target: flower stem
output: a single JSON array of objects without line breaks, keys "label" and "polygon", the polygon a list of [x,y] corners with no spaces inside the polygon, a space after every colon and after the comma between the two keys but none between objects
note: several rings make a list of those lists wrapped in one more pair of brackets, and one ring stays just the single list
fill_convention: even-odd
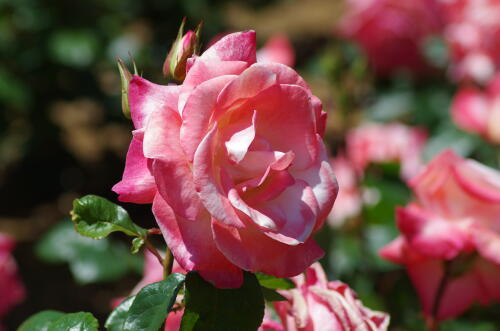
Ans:
[{"label": "flower stem", "polygon": [[165,280],[172,272],[173,263],[174,261],[173,256],[169,248],[167,247],[164,261],[163,262],[163,276]]},{"label": "flower stem", "polygon": [[451,265],[452,261],[444,261],[444,270],[443,275],[438,286],[432,307],[431,314],[429,321],[428,326],[429,331],[440,331],[439,325],[438,314],[442,299],[447,286],[450,279],[451,271]]},{"label": "flower stem", "polygon": [[156,257],[161,265],[165,264],[164,263],[163,259],[158,251],[151,243],[146,237],[144,240],[145,245],[148,250]]}]

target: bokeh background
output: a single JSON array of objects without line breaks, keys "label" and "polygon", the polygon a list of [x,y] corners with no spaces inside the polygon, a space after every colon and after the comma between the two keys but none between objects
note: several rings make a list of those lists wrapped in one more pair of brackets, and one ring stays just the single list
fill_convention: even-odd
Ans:
[{"label": "bokeh background", "polygon": [[[475,135],[464,133],[451,122],[448,112],[450,101],[457,87],[451,83],[442,64],[446,57],[444,46],[437,41],[429,45],[427,55],[436,68],[431,74],[419,78],[403,73],[380,76],[373,71],[362,53],[356,45],[339,37],[333,30],[345,8],[341,0],[243,0],[239,1],[209,0],[90,0],[86,1],[34,0],[0,0],[0,231],[8,234],[17,240],[15,255],[26,291],[26,299],[11,311],[4,322],[9,330],[13,330],[30,315],[46,308],[68,312],[91,311],[102,323],[111,309],[110,300],[126,295],[141,276],[141,256],[131,256],[123,239],[117,235],[108,240],[96,242],[78,237],[67,220],[72,200],[86,194],[97,194],[116,202],[116,196],[110,189],[121,177],[132,124],[121,113],[120,80],[116,64],[116,57],[129,61],[132,55],[143,76],[154,82],[167,83],[161,72],[161,67],[183,17],[187,17],[190,29],[203,19],[202,41],[205,45],[218,34],[243,29],[256,29],[260,46],[277,33],[287,35],[296,53],[295,66],[324,104],[329,116],[326,139],[333,155],[342,150],[347,130],[366,120],[383,122],[398,121],[427,128],[429,139],[424,151],[424,159],[428,160],[443,148],[451,146],[461,154],[478,158],[484,163],[498,168],[497,159],[498,151]],[[411,198],[411,192],[399,177],[397,167],[388,165],[367,170],[363,185],[375,189],[380,198],[359,216],[336,228],[326,227],[316,236],[328,253],[322,262],[330,278],[345,281],[357,292],[367,307],[390,312],[392,330],[423,330],[425,325],[415,292],[404,270],[379,258],[376,251],[397,236],[394,220],[394,206],[406,204]],[[475,307],[456,320],[443,323],[443,330],[468,330],[489,331],[500,330],[500,304],[486,308]],[[122,204],[140,225],[153,228],[155,222],[148,206]]]}]

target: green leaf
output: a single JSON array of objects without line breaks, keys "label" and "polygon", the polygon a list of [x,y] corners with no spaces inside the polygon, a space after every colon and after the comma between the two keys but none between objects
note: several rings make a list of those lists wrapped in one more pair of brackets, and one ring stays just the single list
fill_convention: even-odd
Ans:
[{"label": "green leaf", "polygon": [[239,331],[253,331],[257,330],[262,321],[264,313],[264,298],[258,281],[254,274],[245,272],[243,286],[237,289],[218,289],[203,279],[198,273],[190,272],[186,277],[185,301],[186,305],[180,328],[181,331],[190,331],[195,330],[212,331],[227,330],[229,326],[237,326]]},{"label": "green leaf", "polygon": [[105,323],[105,327],[110,331],[123,331],[123,326],[127,317],[130,308],[132,304],[135,299],[135,296],[132,296],[124,300],[120,305],[119,305],[114,309],[107,319]]},{"label": "green leaf", "polygon": [[261,287],[262,292],[264,297],[266,301],[287,301],[287,298],[286,298],[274,290],[265,287]]},{"label": "green leaf", "polygon": [[294,283],[289,279],[285,278],[279,278],[269,275],[261,273],[257,273],[256,275],[257,279],[261,286],[271,289],[290,289],[295,287]]},{"label": "green leaf", "polygon": [[140,249],[144,244],[145,243],[144,238],[140,237],[137,237],[132,240],[131,252],[132,254],[136,254],[138,253]]},{"label": "green leaf", "polygon": [[79,199],[75,199],[73,203],[73,209],[71,212],[73,222],[78,233],[84,236],[94,239],[101,239],[113,232],[120,231],[130,236],[145,237],[147,234],[147,230],[135,225],[129,216],[126,210],[104,198],[93,195],[88,195]]},{"label": "green leaf", "polygon": [[74,313],[66,314],[51,323],[47,330],[48,331],[98,331],[98,327],[99,327],[97,319],[90,313],[83,312]]},{"label": "green leaf", "polygon": [[136,296],[130,308],[123,327],[123,331],[134,331],[138,330],[145,331],[157,331],[165,321],[167,315],[174,303],[178,292],[184,283],[185,275],[176,273],[170,275],[167,279],[145,286]]},{"label": "green leaf", "polygon": [[30,317],[20,325],[17,331],[47,331],[50,324],[64,315],[64,313],[57,311],[51,310],[47,310],[38,313]]},{"label": "green leaf", "polygon": [[116,280],[123,276],[130,271],[136,271],[142,274],[142,257],[131,255],[128,249],[123,243],[106,238],[98,241],[81,236],[75,232],[71,222],[67,220],[58,224],[49,230],[41,239],[35,247],[35,252],[39,258],[50,263],[68,263],[73,276],[78,283],[85,284],[103,281],[111,281]]}]

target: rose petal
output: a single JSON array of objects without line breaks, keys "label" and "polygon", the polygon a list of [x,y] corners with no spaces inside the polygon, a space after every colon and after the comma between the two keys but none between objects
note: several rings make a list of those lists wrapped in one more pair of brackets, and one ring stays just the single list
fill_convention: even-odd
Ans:
[{"label": "rose petal", "polygon": [[118,194],[119,194],[118,200],[123,202],[144,203],[152,203],[157,190],[154,179],[148,167],[148,161],[143,154],[143,144],[142,140],[134,136],[130,144],[126,159],[125,167],[122,179],[121,181],[113,186],[112,190]]},{"label": "rose petal", "polygon": [[228,34],[216,42],[201,55],[200,58],[214,60],[214,59],[222,61],[244,61],[250,64],[256,63],[256,35],[255,31],[250,30],[246,31]]},{"label": "rose petal", "polygon": [[177,104],[180,91],[180,86],[166,86],[154,84],[139,76],[133,76],[133,79],[130,81],[128,94],[132,120],[136,129],[143,128],[146,124],[148,116],[154,111],[158,109],[166,109],[164,108],[176,109]]},{"label": "rose petal", "polygon": [[241,286],[243,282],[243,275],[241,270],[227,260],[216,247],[211,233],[209,215],[203,217],[199,217],[196,221],[187,220],[175,214],[168,204],[160,195],[156,195],[153,205],[153,212],[163,234],[168,246],[171,250],[176,260],[183,268],[189,271],[193,270],[198,271],[203,278],[220,288],[236,288]]},{"label": "rose petal", "polygon": [[213,169],[214,157],[213,147],[217,133],[217,126],[215,125],[205,137],[200,144],[195,153],[193,165],[193,176],[196,189],[203,204],[210,214],[219,221],[238,228],[244,227],[244,225],[236,214],[228,199],[218,183]]},{"label": "rose petal", "polygon": [[196,149],[207,132],[209,127],[209,121],[215,108],[215,103],[220,92],[228,83],[237,76],[231,75],[224,75],[204,81],[195,88],[188,98],[182,112],[182,125],[180,131],[180,142],[190,162],[192,162]]},{"label": "rose petal", "polygon": [[212,228],[217,246],[226,257],[232,262],[241,268],[252,272],[259,271],[270,274],[277,277],[289,277],[297,275],[302,272],[305,268],[323,256],[324,252],[317,245],[312,238],[308,239],[305,243],[294,246],[290,246],[277,241],[267,236],[257,229],[253,227],[249,226],[239,229],[226,226],[222,223],[212,218]]}]

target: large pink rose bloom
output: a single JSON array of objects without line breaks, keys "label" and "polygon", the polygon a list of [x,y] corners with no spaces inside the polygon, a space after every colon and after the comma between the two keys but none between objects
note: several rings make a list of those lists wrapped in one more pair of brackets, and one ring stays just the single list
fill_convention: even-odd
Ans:
[{"label": "large pink rose bloom", "polygon": [[451,107],[452,117],[455,123],[461,128],[466,131],[473,132],[482,136],[491,142],[496,144],[500,144],[500,75],[497,75],[488,85],[484,92],[473,86],[461,88],[455,96]]},{"label": "large pink rose bloom", "polygon": [[347,136],[347,150],[349,158],[356,169],[362,174],[367,166],[371,163],[380,163],[399,162],[401,165],[401,176],[405,179],[412,177],[417,173],[421,165],[421,154],[426,141],[427,136],[425,131],[419,128],[413,128],[397,123],[386,124],[368,123],[354,129],[349,132]]},{"label": "large pink rose bloom", "polygon": [[420,174],[411,180],[410,184],[416,195],[418,201],[397,210],[397,225],[402,235],[382,250],[381,255],[388,260],[405,265],[419,296],[425,314],[441,320],[459,315],[475,302],[485,305],[494,300],[500,300],[500,173],[474,161],[463,159],[449,149],[434,158]]},{"label": "large pink rose bloom", "polygon": [[278,331],[353,331],[357,330],[376,331],[388,330],[390,316],[382,312],[373,311],[365,307],[357,297],[356,293],[345,284],[339,281],[328,282],[320,263],[315,263],[302,275],[293,278],[297,288],[279,292],[289,300],[274,302],[274,307],[281,321],[273,321],[267,313],[259,331],[271,330]]},{"label": "large pink rose bloom", "polygon": [[213,45],[201,55],[188,61],[186,78],[181,86],[160,86],[136,76],[130,82],[129,97],[132,119],[136,129],[127,157],[123,180],[114,187],[121,201],[153,204],[154,215],[175,258],[185,270],[198,270],[200,275],[218,287],[238,287],[243,283],[243,270],[264,272],[279,277],[296,276],[324,254],[312,238],[312,233],[321,227],[333,204],[337,191],[335,177],[329,164],[322,139],[326,117],[319,100],[314,96],[302,78],[292,68],[276,63],[256,63],[255,32],[247,31],[227,35]]},{"label": "large pink rose bloom", "polygon": [[[5,235],[0,233],[0,322],[1,320],[13,306],[21,302],[25,296],[25,291],[18,274],[17,266],[11,254],[14,247],[14,241]],[[0,330],[2,330],[2,325],[0,324]]]},{"label": "large pink rose bloom", "polygon": [[390,74],[400,70],[408,70],[414,73],[428,73],[430,68],[425,60],[422,51],[427,38],[438,33],[441,29],[442,24],[438,8],[434,0],[413,0],[409,1],[395,0],[347,0],[347,12],[340,24],[340,33],[345,37],[354,40],[362,48],[371,64],[378,73],[384,75]]},{"label": "large pink rose bloom", "polygon": [[482,83],[487,82],[500,67],[500,2],[497,0],[439,0],[444,10],[446,25],[444,36],[448,43],[453,63],[452,72],[453,76],[457,79],[472,79]]}]

